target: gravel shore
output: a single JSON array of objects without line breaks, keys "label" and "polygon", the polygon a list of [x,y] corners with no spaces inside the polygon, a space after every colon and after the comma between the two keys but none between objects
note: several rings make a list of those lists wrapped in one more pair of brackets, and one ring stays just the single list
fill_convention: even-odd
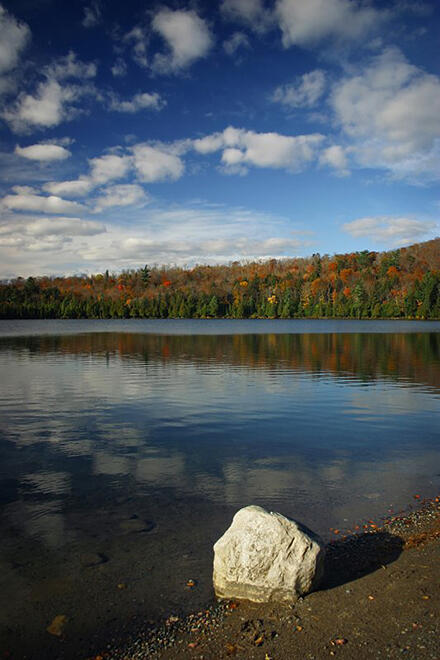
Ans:
[{"label": "gravel shore", "polygon": [[[293,606],[265,605],[234,601],[213,602],[204,609],[184,617],[171,613],[159,626],[151,622],[135,635],[116,645],[111,644],[94,656],[94,660],[116,660],[192,658],[217,660],[231,657],[270,660],[286,659],[313,660],[335,656],[343,659],[398,658],[406,657],[412,660],[440,660],[440,498],[422,501],[415,495],[417,510],[390,515],[388,519],[378,522],[370,520],[353,530],[332,530],[334,538],[327,546],[326,571],[320,590],[300,600]],[[195,579],[187,588],[198,589]]]}]

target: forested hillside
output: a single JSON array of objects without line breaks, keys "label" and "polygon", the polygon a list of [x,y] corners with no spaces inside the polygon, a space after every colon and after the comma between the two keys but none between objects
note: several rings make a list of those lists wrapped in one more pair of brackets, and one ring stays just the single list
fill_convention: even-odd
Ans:
[{"label": "forested hillside", "polygon": [[248,318],[346,317],[351,318],[403,318],[440,319],[440,237],[431,241],[392,251],[379,253],[366,251],[331,256],[315,254],[310,257],[213,266],[201,265],[193,268],[149,267],[115,273],[106,272],[89,276],[20,278],[0,284],[0,318],[205,318],[209,317]]}]

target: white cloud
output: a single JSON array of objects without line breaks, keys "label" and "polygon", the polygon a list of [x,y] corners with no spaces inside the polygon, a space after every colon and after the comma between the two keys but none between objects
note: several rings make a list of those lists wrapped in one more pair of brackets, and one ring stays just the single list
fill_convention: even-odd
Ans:
[{"label": "white cloud", "polygon": [[262,0],[223,0],[220,8],[224,18],[236,22],[243,23],[252,29],[257,32],[264,32],[272,25],[273,21],[271,13],[265,9]]},{"label": "white cloud", "polygon": [[108,154],[103,156],[89,159],[89,163],[91,171],[90,176],[91,180],[97,185],[106,183],[109,181],[125,177],[131,166],[131,158],[124,155],[120,156],[115,154]]},{"label": "white cloud", "polygon": [[65,115],[66,105],[77,99],[76,89],[69,86],[64,88],[55,80],[51,80],[39,84],[34,95],[24,93],[20,94],[15,105],[11,108],[4,111],[3,116],[10,125],[13,130],[17,132],[26,132],[29,128],[34,126],[47,128],[55,126],[61,123]]},{"label": "white cloud", "polygon": [[210,207],[203,204],[197,204],[187,207],[173,207],[166,209],[152,209],[143,211],[137,226],[125,227],[109,227],[107,234],[88,244],[81,253],[85,259],[94,263],[102,262],[101,268],[107,263],[116,264],[120,267],[127,267],[141,260],[163,263],[191,264],[198,263],[224,263],[232,259],[278,257],[296,254],[305,245],[301,238],[293,235],[286,219],[240,208],[232,208],[224,206]]},{"label": "white cloud", "polygon": [[427,173],[438,177],[440,169],[439,147],[440,125],[440,78],[410,64],[397,48],[389,48],[379,55],[374,57],[355,74],[344,78],[334,86],[331,98],[331,103],[336,119],[344,131],[353,141],[360,164],[371,167],[385,167],[397,175],[408,176]]},{"label": "white cloud", "polygon": [[152,68],[156,73],[170,73],[177,72],[188,67],[197,60],[206,56],[213,45],[213,38],[207,25],[193,10],[178,10],[174,11],[164,8],[159,11],[153,18],[152,25],[153,30],[160,34],[165,41],[169,49],[168,53],[157,53],[154,58]]},{"label": "white cloud", "polygon": [[0,98],[12,93],[16,92],[17,86],[17,81],[16,76],[12,75],[6,75],[0,76]]},{"label": "white cloud", "polygon": [[72,272],[102,272],[107,268],[117,269],[137,267],[145,262],[190,265],[197,263],[226,263],[230,260],[290,256],[300,253],[305,243],[300,234],[292,232],[291,221],[282,217],[224,205],[210,205],[200,202],[185,206],[171,206],[166,208],[142,207],[125,207],[124,222],[108,224],[106,228],[101,223],[79,224],[79,218],[65,218],[58,225],[55,218],[44,219],[33,216],[19,216],[15,213],[10,219],[0,219],[0,278],[19,273],[23,276]]},{"label": "white cloud", "polygon": [[114,95],[111,96],[110,109],[118,112],[135,113],[145,109],[154,110],[161,110],[166,105],[166,101],[157,93],[140,93],[135,95],[129,100],[122,100]]},{"label": "white cloud", "polygon": [[5,73],[15,68],[17,65],[21,54],[29,42],[31,37],[31,33],[29,27],[24,23],[19,21],[5,10],[0,4],[0,74]]},{"label": "white cloud", "polygon": [[31,186],[25,185],[16,185],[12,187],[12,191],[17,194],[38,194],[38,190],[35,188]]},{"label": "white cloud", "polygon": [[198,263],[208,260],[217,261],[226,261],[232,258],[264,258],[272,256],[283,257],[296,252],[302,244],[298,239],[290,238],[273,237],[261,240],[253,240],[243,236],[242,237],[217,239],[210,238],[200,241],[188,239],[184,240],[165,240],[161,241],[154,238],[131,237],[123,239],[119,246],[121,257],[136,259],[149,258],[150,254],[154,258],[161,254],[168,254],[168,261],[184,263],[193,262],[195,254]]},{"label": "white cloud", "polygon": [[325,136],[316,134],[293,136],[287,136],[272,132],[268,133],[260,133],[232,127],[228,127],[221,133],[216,133],[194,141],[193,146],[196,151],[203,154],[207,154],[219,150],[223,150],[222,163],[227,167],[238,168],[238,173],[243,173],[243,166],[253,165],[257,167],[282,168],[292,171],[299,171],[307,164],[316,158],[317,152]]},{"label": "white cloud", "polygon": [[14,152],[18,155],[27,159],[46,162],[63,160],[71,156],[71,152],[63,146],[51,143],[40,143],[24,147],[16,146]]},{"label": "white cloud", "polygon": [[209,154],[224,148],[227,144],[225,137],[225,132],[221,133],[217,133],[206,136],[202,138],[195,139],[193,143],[194,149],[199,153],[205,155]]},{"label": "white cloud", "polygon": [[90,6],[84,8],[84,16],[82,24],[85,28],[90,28],[94,27],[100,23],[102,19],[101,10],[99,3],[95,1],[96,2],[92,2]]},{"label": "white cloud", "polygon": [[68,197],[80,197],[86,195],[93,187],[93,182],[87,177],[83,176],[76,180],[56,182],[51,182],[44,184],[43,189],[48,192],[54,195],[64,195]]},{"label": "white cloud", "polygon": [[63,236],[92,236],[103,233],[107,230],[102,223],[93,221],[85,220],[78,218],[59,217],[49,218],[44,217],[42,218],[37,218],[26,225],[26,233],[30,235],[37,236],[62,235]]},{"label": "white cloud", "polygon": [[122,41],[126,44],[132,44],[132,56],[135,62],[140,66],[146,68],[148,67],[149,63],[147,56],[148,43],[149,39],[145,27],[137,25],[129,32],[125,34]]},{"label": "white cloud", "polygon": [[285,47],[296,46],[312,46],[325,39],[350,40],[358,39],[365,36],[372,28],[381,24],[388,16],[387,11],[380,11],[357,0],[276,0],[275,12],[282,34],[282,42]]},{"label": "white cloud", "polygon": [[334,169],[339,176],[346,176],[349,174],[347,154],[346,149],[345,149],[339,145],[331,145],[331,146],[323,150],[319,157],[319,161],[322,166],[328,166]]},{"label": "white cloud", "polygon": [[79,197],[87,195],[92,189],[118,179],[124,178],[128,173],[132,167],[132,156],[113,154],[106,154],[88,160],[90,171],[88,175],[81,175],[78,179],[58,182],[54,181],[44,184],[43,189],[53,195],[64,195],[68,197]]},{"label": "white cloud", "polygon": [[231,37],[223,42],[223,47],[226,53],[231,56],[235,54],[240,48],[249,49],[250,47],[250,43],[247,35],[242,32],[236,32],[231,35]]},{"label": "white cloud", "polygon": [[82,205],[75,202],[68,201],[54,195],[48,196],[37,195],[25,188],[21,187],[14,187],[15,194],[6,195],[1,201],[4,206],[9,210],[28,211],[35,211],[44,213],[59,214],[72,214],[80,212],[83,208]]},{"label": "white cloud", "polygon": [[125,62],[121,57],[117,58],[114,64],[111,68],[111,71],[114,77],[122,77],[126,75],[127,73],[127,66]]},{"label": "white cloud", "polygon": [[72,50],[67,55],[58,58],[45,69],[45,74],[49,79],[64,80],[69,78],[88,79],[94,78],[97,72],[97,68],[95,62],[83,62],[77,59],[76,55]]},{"label": "white cloud", "polygon": [[401,246],[410,244],[421,240],[433,234],[434,230],[438,230],[438,224],[430,220],[424,221],[406,217],[380,216],[375,217],[365,217],[346,223],[342,227],[343,230],[356,238],[369,238],[376,242],[384,242],[393,246]]},{"label": "white cloud", "polygon": [[[39,83],[33,93],[21,92],[13,104],[3,110],[2,115],[14,132],[25,133],[34,128],[50,128],[58,125],[63,121],[69,120],[83,112],[84,108],[78,107],[77,103],[87,95],[97,96],[97,92],[94,86],[83,81],[96,76],[96,65],[92,63],[85,63],[78,60],[72,51],[66,56],[59,58],[43,70],[45,80]],[[78,78],[81,82],[75,84],[62,82],[70,78]]]},{"label": "white cloud", "polygon": [[103,191],[102,195],[95,200],[95,207],[94,212],[100,212],[107,208],[118,207],[130,206],[142,203],[146,203],[148,199],[142,187],[136,184],[122,184],[108,187]]},{"label": "white cloud", "polygon": [[[35,273],[39,269],[38,265],[47,253],[51,253],[50,260],[57,259],[60,254],[62,259],[66,260],[76,240],[81,240],[86,236],[90,240],[106,232],[106,227],[100,222],[90,221],[75,217],[65,217],[61,216],[49,217],[40,217],[13,214],[15,215],[0,220],[0,254],[4,263],[19,261],[25,251],[26,253],[26,261],[31,263],[34,257],[37,261],[29,272]],[[65,250],[70,251],[66,255]]]},{"label": "white cloud", "polygon": [[176,180],[182,176],[184,171],[184,163],[178,155],[169,150],[164,146],[153,146],[146,144],[136,144],[132,149],[134,160],[134,166],[141,181],[148,182],[154,182],[168,180]]},{"label": "white cloud", "polygon": [[295,83],[283,85],[276,88],[275,92],[273,93],[272,100],[292,108],[312,108],[322,96],[325,90],[326,84],[325,73],[321,70],[314,70],[299,77]]}]

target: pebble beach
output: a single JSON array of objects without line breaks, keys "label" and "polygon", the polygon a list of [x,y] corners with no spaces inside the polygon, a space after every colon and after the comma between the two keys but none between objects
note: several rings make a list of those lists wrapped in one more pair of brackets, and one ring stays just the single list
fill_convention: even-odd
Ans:
[{"label": "pebble beach", "polygon": [[[292,606],[269,604],[256,604],[244,601],[214,601],[206,604],[206,608],[183,617],[171,613],[165,621],[158,623],[150,622],[127,639],[111,642],[89,660],[130,660],[150,658],[196,658],[200,660],[235,657],[274,660],[285,658],[316,660],[329,657],[352,658],[408,658],[420,660],[440,660],[440,589],[438,568],[440,564],[440,497],[422,501],[415,495],[416,507],[396,513],[381,521],[366,521],[356,530],[332,530],[334,537],[327,545],[325,576],[320,589],[299,600]],[[192,580],[189,588],[197,588],[197,580]]]}]

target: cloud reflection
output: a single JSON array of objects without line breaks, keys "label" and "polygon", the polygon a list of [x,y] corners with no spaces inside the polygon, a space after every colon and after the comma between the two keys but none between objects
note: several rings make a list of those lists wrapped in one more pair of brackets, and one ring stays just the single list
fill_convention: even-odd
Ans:
[{"label": "cloud reflection", "polygon": [[68,504],[82,515],[104,497],[112,500],[128,492],[133,499],[167,491],[177,498],[234,508],[255,502],[297,517],[321,531],[341,520],[384,512],[391,503],[406,502],[421,485],[436,487],[433,470],[440,457],[435,441],[440,419],[440,340],[438,335],[313,335],[173,336],[103,334],[3,339],[0,345],[0,360],[9,378],[0,387],[2,402],[0,430],[5,440],[8,473],[18,484],[16,500],[8,504],[8,515],[24,532],[53,548],[69,539],[72,516],[66,514]]}]

